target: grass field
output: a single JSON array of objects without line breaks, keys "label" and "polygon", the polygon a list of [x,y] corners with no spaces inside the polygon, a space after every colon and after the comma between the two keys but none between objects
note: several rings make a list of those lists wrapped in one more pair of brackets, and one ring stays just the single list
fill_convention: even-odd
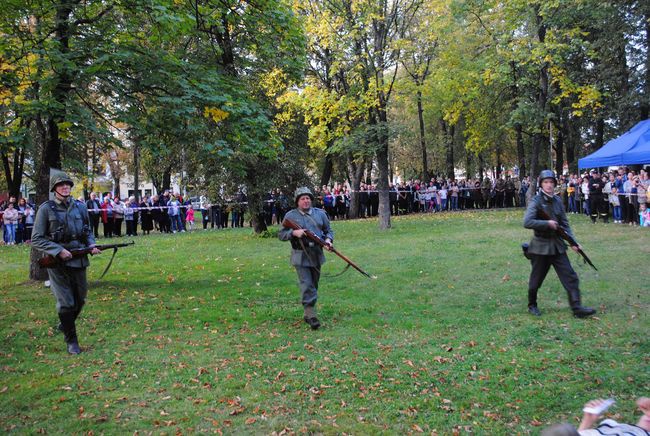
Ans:
[{"label": "grass field", "polygon": [[[539,295],[541,319],[526,314],[529,263],[521,256],[520,243],[529,240],[532,232],[522,228],[523,209],[394,218],[391,231],[379,232],[375,219],[333,223],[337,248],[378,279],[370,281],[352,269],[342,276],[321,278],[319,310],[323,328],[314,332],[303,322],[295,273],[288,263],[289,243],[253,236],[249,228],[137,237],[135,246],[120,250],[107,277],[95,284],[110,256],[108,252],[91,260],[89,300],[77,324],[83,354],[68,357],[57,323],[52,295],[39,283],[27,282],[29,253],[27,247],[0,247],[0,432],[68,434],[187,433],[258,433],[390,434],[416,432],[444,434],[537,434],[546,425],[566,421],[577,424],[583,404],[591,398],[614,397],[617,402],[608,415],[620,421],[636,423],[635,397],[650,394],[650,284],[650,230],[617,225],[592,224],[584,217],[570,216],[574,232],[600,271],[594,272],[573,254],[569,255],[581,279],[583,303],[599,309],[598,316],[584,321],[571,316],[565,291],[551,271]],[[335,276],[345,264],[330,254],[322,274]]]}]

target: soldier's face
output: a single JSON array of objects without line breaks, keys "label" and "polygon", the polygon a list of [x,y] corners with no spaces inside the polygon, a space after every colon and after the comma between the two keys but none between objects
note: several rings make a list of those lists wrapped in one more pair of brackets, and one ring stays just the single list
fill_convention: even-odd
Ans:
[{"label": "soldier's face", "polygon": [[55,193],[59,196],[65,198],[69,196],[71,191],[72,186],[70,184],[66,183],[62,183],[55,186]]},{"label": "soldier's face", "polygon": [[544,179],[541,184],[542,189],[545,193],[549,195],[553,195],[554,193],[555,183],[553,179],[548,178],[550,179]]},{"label": "soldier's face", "polygon": [[298,202],[298,206],[301,210],[305,211],[311,208],[311,199],[309,195],[303,195],[299,197]]}]

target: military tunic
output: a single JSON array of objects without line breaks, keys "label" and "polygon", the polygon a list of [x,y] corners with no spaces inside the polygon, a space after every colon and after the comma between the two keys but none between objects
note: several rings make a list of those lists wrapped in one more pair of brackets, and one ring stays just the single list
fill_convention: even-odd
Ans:
[{"label": "military tunic", "polygon": [[[55,257],[64,249],[70,250],[82,248],[96,244],[94,235],[89,227],[88,210],[84,203],[71,199],[66,203],[58,199],[42,203],[36,214],[32,237],[32,245],[37,249]],[[58,313],[75,312],[80,312],[87,294],[86,268],[90,264],[87,256],[70,259],[60,266],[47,269],[51,284],[51,289],[57,301],[57,309]]]},{"label": "military tunic", "polygon": [[[305,238],[296,238],[292,236],[293,229],[284,227],[279,232],[279,239],[285,241],[291,241],[292,247],[290,261],[297,271],[303,306],[315,306],[318,297],[317,293],[321,266],[326,260],[321,246]],[[285,215],[285,219],[290,219],[304,229],[309,230],[324,240],[328,239],[332,242],[334,237],[327,214],[321,209],[312,207],[305,214],[298,209],[292,209]]]}]

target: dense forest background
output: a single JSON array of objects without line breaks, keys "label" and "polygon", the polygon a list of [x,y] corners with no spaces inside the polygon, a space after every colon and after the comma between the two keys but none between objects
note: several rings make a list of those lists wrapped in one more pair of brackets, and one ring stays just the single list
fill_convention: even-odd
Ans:
[{"label": "dense forest background", "polygon": [[245,184],[254,217],[267,190],[347,180],[355,190],[363,180],[372,180],[380,192],[380,228],[390,227],[387,186],[394,177],[427,179],[433,175],[473,177],[516,167],[520,175],[535,175],[542,167],[576,170],[577,160],[650,115],[650,2],[579,0],[440,0],[302,0],[137,0],[5,0],[0,15],[0,155],[3,165],[0,188],[16,196],[24,180],[32,180],[39,200],[46,198],[49,168],[62,168],[74,174],[88,193],[94,188],[95,177],[110,166],[113,179],[133,173],[136,185],[143,179],[151,180],[159,191],[168,187],[172,173],[181,173],[184,186],[213,196]]}]

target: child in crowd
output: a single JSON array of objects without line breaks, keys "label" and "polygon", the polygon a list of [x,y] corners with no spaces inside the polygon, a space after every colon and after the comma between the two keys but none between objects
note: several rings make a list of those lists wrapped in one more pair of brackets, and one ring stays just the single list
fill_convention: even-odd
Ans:
[{"label": "child in crowd", "polygon": [[641,227],[650,227],[650,210],[648,210],[646,204],[642,202],[639,206],[639,210],[640,224]]},{"label": "child in crowd", "polygon": [[617,187],[612,187],[609,196],[609,202],[612,206],[614,223],[622,223],[622,212],[620,204],[620,200],[617,194],[618,192]]},{"label": "child in crowd", "polygon": [[186,223],[189,231],[193,231],[194,219],[194,210],[191,205],[187,208],[186,217]]}]

